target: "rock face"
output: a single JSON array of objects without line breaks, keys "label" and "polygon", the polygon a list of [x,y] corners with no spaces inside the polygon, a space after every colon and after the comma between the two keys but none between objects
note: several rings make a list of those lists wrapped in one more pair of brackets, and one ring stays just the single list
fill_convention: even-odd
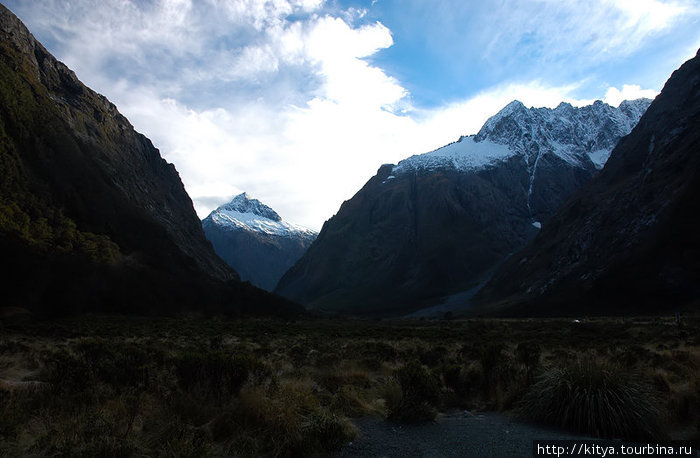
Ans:
[{"label": "rock face", "polygon": [[629,136],[620,141],[601,173],[587,185],[582,188],[549,220],[528,246],[509,259],[475,298],[485,312],[519,315],[554,315],[658,312],[688,308],[697,310],[700,303],[700,184],[700,53],[675,72]]},{"label": "rock face", "polygon": [[507,256],[521,247],[572,193],[596,174],[619,139],[630,131],[651,101],[624,101],[618,109],[599,102],[578,109],[564,103],[554,109],[525,107],[516,100],[487,121],[477,135],[461,138],[456,142],[429,153],[410,157],[396,165],[383,165],[373,178],[326,223],[317,239],[301,259],[279,282],[276,292],[315,308],[363,313],[398,313],[433,305],[446,296],[468,290],[480,285]]},{"label": "rock face", "polygon": [[59,314],[68,311],[99,310],[124,311],[170,311],[195,305],[230,307],[253,307],[256,300],[267,302],[267,296],[237,281],[238,275],[218,257],[205,237],[199,219],[173,165],[166,162],[147,138],[137,132],[107,99],[83,85],[71,70],[54,58],[30,33],[17,17],[0,4],[0,243],[3,252],[0,274],[4,279],[3,303]]},{"label": "rock face", "polygon": [[269,207],[244,193],[237,196],[230,202],[219,207],[203,220],[202,225],[206,236],[212,243],[217,254],[239,273],[241,280],[248,280],[254,285],[269,291],[273,290],[280,278],[303,254],[316,237],[317,233],[308,229],[283,221],[279,215]]}]

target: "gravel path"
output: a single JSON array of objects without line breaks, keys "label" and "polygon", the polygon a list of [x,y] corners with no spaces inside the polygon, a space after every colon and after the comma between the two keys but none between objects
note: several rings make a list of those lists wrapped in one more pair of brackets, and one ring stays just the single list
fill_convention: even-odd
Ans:
[{"label": "gravel path", "polygon": [[357,440],[348,445],[333,458],[378,457],[417,457],[431,458],[454,457],[532,457],[533,440],[564,439],[589,439],[583,437],[516,422],[501,414],[491,413],[473,415],[467,412],[440,416],[435,422],[421,425],[409,425],[393,423],[374,418],[359,419],[355,423],[360,431]]}]

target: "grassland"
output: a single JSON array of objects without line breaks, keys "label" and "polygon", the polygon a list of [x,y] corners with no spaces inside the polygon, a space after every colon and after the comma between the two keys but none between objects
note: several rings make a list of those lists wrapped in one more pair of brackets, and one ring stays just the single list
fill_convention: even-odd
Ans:
[{"label": "grassland", "polygon": [[572,324],[571,319],[521,320],[358,321],[322,318],[293,321],[267,319],[233,320],[213,318],[153,318],[85,316],[68,320],[47,322],[0,322],[0,455],[115,457],[142,456],[322,456],[340,448],[356,434],[352,418],[374,416],[397,422],[431,421],[438,413],[454,410],[501,411],[520,418],[597,436],[642,440],[680,438],[698,441],[700,410],[700,317],[686,317],[679,326],[671,317],[594,319]]}]

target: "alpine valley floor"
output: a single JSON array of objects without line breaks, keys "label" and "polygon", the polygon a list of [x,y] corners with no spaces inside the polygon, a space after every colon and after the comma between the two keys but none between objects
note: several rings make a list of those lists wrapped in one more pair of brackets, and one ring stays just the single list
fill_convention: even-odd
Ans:
[{"label": "alpine valley floor", "polygon": [[700,316],[684,316],[679,325],[674,317],[517,320],[496,319],[369,321],[312,318],[289,321],[272,319],[166,318],[91,315],[57,321],[33,321],[15,310],[0,320],[0,456],[396,456],[404,452],[421,456],[462,456],[470,450],[480,456],[530,456],[532,439],[558,439],[564,437],[607,437],[642,442],[660,439],[684,439],[698,445],[700,418]]}]

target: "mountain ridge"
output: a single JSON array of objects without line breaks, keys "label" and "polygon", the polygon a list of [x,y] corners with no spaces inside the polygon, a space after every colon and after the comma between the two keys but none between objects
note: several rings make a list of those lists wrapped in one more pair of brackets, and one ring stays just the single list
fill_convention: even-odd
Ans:
[{"label": "mountain ridge", "polygon": [[[638,112],[629,108],[650,103],[643,100],[620,105],[623,109],[611,107],[601,102],[582,108],[561,105],[556,109],[528,109],[518,102],[512,102],[488,121],[479,133],[428,153],[412,156],[396,164],[386,164],[349,200],[343,203],[335,216],[325,223],[317,239],[302,258],[282,277],[275,291],[312,308],[369,313],[402,313],[433,305],[443,297],[471,289],[484,281],[495,266],[522,246],[567,197],[599,171],[588,154],[607,146],[611,149],[627,128],[635,123]],[[555,143],[545,127],[548,121],[559,135]],[[570,117],[563,120],[552,119],[555,110],[557,115]],[[575,124],[577,112],[583,121]]]},{"label": "mountain ridge", "polygon": [[0,274],[5,281],[4,304],[55,316],[86,311],[173,313],[184,310],[241,312],[259,310],[295,309],[294,305],[239,282],[237,273],[215,255],[174,166],[166,162],[148,138],[139,133],[109,100],[82,84],[67,66],[57,60],[35,39],[20,20],[0,4],[0,243],[3,253]]},{"label": "mountain ridge", "polygon": [[598,176],[572,196],[528,245],[505,262],[492,279],[474,298],[482,313],[495,313],[511,315],[605,313],[657,313],[685,307],[696,308],[700,302],[700,248],[696,231],[700,224],[697,196],[700,189],[700,49],[697,55],[673,73],[658,96],[630,134],[619,142],[605,167]]}]

